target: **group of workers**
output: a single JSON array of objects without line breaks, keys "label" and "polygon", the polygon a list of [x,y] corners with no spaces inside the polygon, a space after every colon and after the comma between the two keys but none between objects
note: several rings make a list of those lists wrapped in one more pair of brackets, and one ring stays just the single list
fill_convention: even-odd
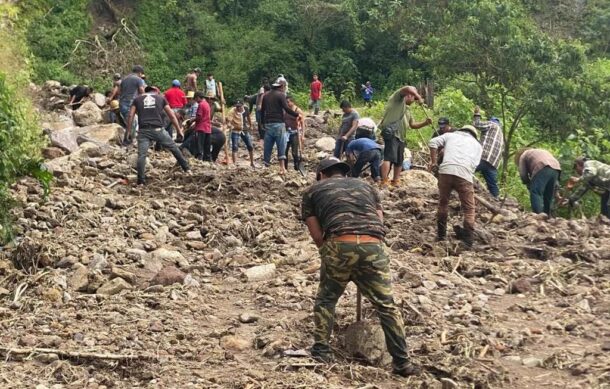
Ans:
[{"label": "group of workers", "polygon": [[[411,114],[410,105],[424,101],[414,86],[403,86],[389,97],[382,120],[378,126],[371,118],[361,118],[348,101],[341,102],[342,115],[333,156],[322,160],[317,169],[316,182],[303,193],[301,216],[321,255],[320,283],[314,305],[314,344],[310,352],[314,358],[326,362],[333,360],[329,342],[333,327],[335,306],[349,282],[353,281],[364,296],[371,301],[380,319],[389,352],[393,359],[393,373],[403,376],[418,375],[421,369],[412,363],[408,354],[403,320],[392,296],[389,262],[383,243],[386,230],[383,221],[383,209],[377,188],[358,177],[369,167],[372,180],[382,188],[398,186],[405,159],[407,131],[432,124],[431,118],[416,123]],[[277,148],[280,173],[285,174],[287,164],[286,150],[291,149],[296,170],[300,161],[303,142],[304,113],[287,94],[288,83],[281,74],[272,84],[264,82],[258,94],[244,98],[249,107],[242,101],[237,101],[223,120],[218,121],[214,115],[218,99],[224,105],[223,86],[208,75],[203,92],[198,85],[199,68],[186,75],[184,92],[178,79],[162,96],[157,88],[145,85],[143,67],[135,66],[132,73],[123,78],[117,77],[110,98],[118,97],[118,114],[124,118],[128,142],[133,139],[136,117],[138,121],[138,184],[145,184],[145,159],[152,141],[170,151],[185,172],[190,172],[189,162],[183,155],[184,149],[203,161],[215,161],[226,141],[221,125],[227,125],[231,131],[232,158],[235,163],[240,140],[249,151],[250,163],[254,167],[251,110],[255,106],[265,165],[269,167],[273,147]],[[427,169],[438,176],[437,240],[446,240],[449,199],[453,189],[458,193],[463,215],[463,227],[459,236],[467,250],[473,246],[475,223],[474,174],[480,171],[492,197],[499,198],[497,171],[505,151],[501,122],[493,117],[484,122],[478,107],[474,110],[472,123],[455,129],[447,118],[438,119],[438,128],[429,142],[430,163]],[[515,159],[522,180],[530,190],[532,211],[550,213],[561,171],[559,163],[547,150],[527,149],[518,152]],[[567,201],[572,206],[590,189],[602,193],[602,214],[610,218],[610,165],[580,158],[573,164],[578,177],[570,178],[569,185],[583,184]],[[316,74],[310,86],[310,108],[318,114],[322,85]],[[182,143],[179,147],[172,138],[174,129]],[[345,154],[348,163],[341,161]]]}]

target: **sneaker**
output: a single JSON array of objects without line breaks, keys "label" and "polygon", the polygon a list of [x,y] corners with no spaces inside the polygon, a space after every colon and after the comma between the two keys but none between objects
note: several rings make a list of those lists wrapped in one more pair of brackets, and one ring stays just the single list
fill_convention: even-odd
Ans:
[{"label": "sneaker", "polygon": [[399,368],[394,367],[392,371],[392,373],[403,377],[415,376],[420,375],[422,371],[420,367],[412,364],[411,363],[407,363],[407,364]]}]

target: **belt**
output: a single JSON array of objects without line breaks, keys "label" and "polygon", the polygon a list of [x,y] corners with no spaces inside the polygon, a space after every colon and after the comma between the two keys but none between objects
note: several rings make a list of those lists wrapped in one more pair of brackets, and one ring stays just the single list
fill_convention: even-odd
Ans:
[{"label": "belt", "polygon": [[333,236],[328,239],[335,242],[354,243],[358,244],[363,243],[381,243],[382,241],[380,238],[368,235],[346,234],[347,235]]}]

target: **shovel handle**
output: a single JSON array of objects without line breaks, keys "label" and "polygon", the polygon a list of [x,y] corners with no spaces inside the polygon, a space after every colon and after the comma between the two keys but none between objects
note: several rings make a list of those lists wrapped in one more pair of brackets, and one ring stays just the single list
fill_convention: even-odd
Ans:
[{"label": "shovel handle", "polygon": [[362,296],[360,290],[358,289],[357,293],[356,302],[357,305],[356,310],[356,321],[358,322],[362,321]]}]

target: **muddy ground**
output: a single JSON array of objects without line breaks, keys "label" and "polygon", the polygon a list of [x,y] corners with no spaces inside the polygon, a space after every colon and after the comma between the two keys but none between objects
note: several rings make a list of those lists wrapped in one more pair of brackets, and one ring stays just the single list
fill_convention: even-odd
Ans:
[{"label": "muddy ground", "polygon": [[[193,161],[194,176],[183,175],[167,152],[150,153],[149,186],[134,187],[135,173],[130,164],[136,150],[113,147],[90,148],[65,163],[71,165],[58,175],[48,199],[33,180],[24,179],[13,188],[19,204],[15,212],[19,238],[0,252],[0,352],[4,361],[0,370],[0,387],[97,388],[402,388],[406,387],[453,388],[571,388],[610,387],[610,222],[606,220],[548,220],[511,208],[509,215],[494,216],[480,206],[477,223],[481,232],[475,251],[462,251],[454,236],[445,244],[434,243],[436,196],[434,178],[422,172],[407,173],[401,188],[382,192],[388,230],[387,244],[391,256],[395,298],[403,312],[412,360],[424,367],[424,374],[406,379],[390,375],[388,365],[368,365],[348,355],[342,337],[355,318],[356,291],[352,284],[338,304],[333,345],[338,359],[326,366],[299,354],[311,345],[312,309],[318,281],[318,253],[299,218],[300,193],[314,180],[315,139],[323,134],[314,131],[307,145],[309,175],[305,179],[292,170],[284,180],[277,176],[276,168],[252,170],[243,161],[237,166],[212,165]],[[266,264],[275,264],[257,279],[247,269]],[[378,324],[370,304],[364,303],[365,320]],[[459,202],[452,201],[452,222],[459,223]]]}]

